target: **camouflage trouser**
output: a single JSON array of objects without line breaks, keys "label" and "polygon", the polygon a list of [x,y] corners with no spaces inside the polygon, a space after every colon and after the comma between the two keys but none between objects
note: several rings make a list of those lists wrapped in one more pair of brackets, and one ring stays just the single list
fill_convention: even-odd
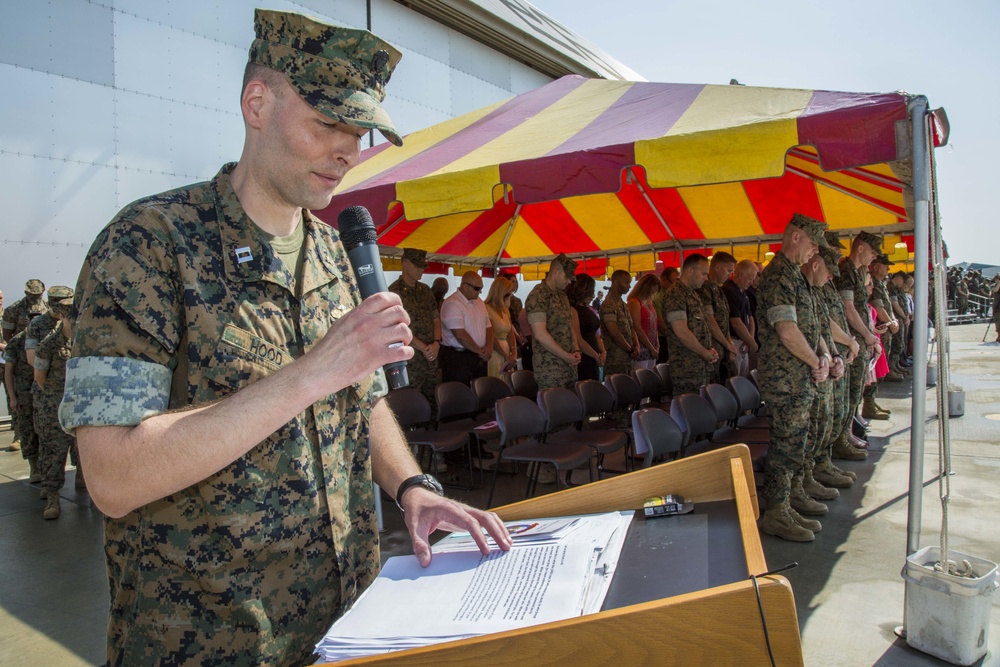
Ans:
[{"label": "camouflage trouser", "polygon": [[852,416],[856,411],[862,400],[864,389],[864,379],[867,372],[868,364],[868,350],[863,341],[859,340],[860,350],[858,355],[849,368],[849,392],[848,411]]},{"label": "camouflage trouser", "polygon": [[815,388],[809,387],[797,393],[782,393],[760,392],[768,407],[770,437],[762,495],[769,510],[787,501],[790,497],[792,477],[801,473],[804,467],[807,451],[812,451],[809,443],[810,423],[810,412],[814,405]]},{"label": "camouflage trouser", "polygon": [[[606,362],[604,368],[604,376],[606,377],[612,374],[630,374],[634,368],[634,363],[630,353],[622,349],[612,341],[609,341],[606,347]],[[536,357],[538,356],[536,350]]]},{"label": "camouflage trouser", "polygon": [[685,393],[691,393],[698,394],[701,387],[708,383],[710,378],[710,364],[692,352],[686,351],[680,354],[672,355],[669,368],[670,377],[673,388],[673,396],[678,396]]},{"label": "camouflage trouser", "polygon": [[39,440],[34,425],[34,411],[31,391],[29,387],[25,387],[18,385],[15,389],[18,407],[13,416],[17,423],[17,427],[21,440],[21,453],[23,458],[27,460],[38,456],[39,448]]},{"label": "camouflage trouser", "polygon": [[815,395],[810,413],[810,420],[808,441],[809,447],[805,460],[805,467],[811,469],[814,463],[825,460],[830,458],[832,438],[833,432],[841,426],[835,410],[835,395],[838,381],[828,380],[819,386]]},{"label": "camouflage trouser", "polygon": [[[707,382],[715,384],[719,384],[723,381],[722,376],[722,368],[723,364],[728,364],[727,351],[718,342],[713,340],[713,347],[717,352],[720,360],[713,364],[708,364],[708,373]],[[728,368],[727,370],[727,378],[728,376]]]},{"label": "camouflage trouser", "polygon": [[901,364],[903,349],[905,344],[904,337],[904,332],[905,326],[901,325],[896,333],[891,336],[891,345],[889,359],[890,369],[895,369]]},{"label": "camouflage trouser", "polygon": [[57,411],[62,395],[50,396],[42,394],[36,404],[36,426],[39,430],[40,444],[38,460],[40,473],[42,477],[42,487],[48,491],[58,492],[64,484],[67,454],[76,448],[76,441],[74,437],[63,431],[59,424]]},{"label": "camouflage trouser", "polygon": [[848,369],[844,376],[838,380],[834,381],[831,394],[831,429],[825,446],[820,448],[815,460],[816,464],[830,460],[832,442],[838,439],[840,435],[848,432],[853,418],[853,413],[849,411],[849,378],[847,373]]},{"label": "camouflage trouser", "polygon": [[429,361],[421,352],[417,351],[414,356],[407,364],[407,371],[410,387],[418,388],[430,403],[434,415],[436,407],[435,388],[439,381],[437,363]]},{"label": "camouflage trouser", "polygon": [[577,368],[560,359],[539,344],[534,351],[533,365],[536,382],[539,390],[556,387],[563,388],[571,388],[577,380]]}]

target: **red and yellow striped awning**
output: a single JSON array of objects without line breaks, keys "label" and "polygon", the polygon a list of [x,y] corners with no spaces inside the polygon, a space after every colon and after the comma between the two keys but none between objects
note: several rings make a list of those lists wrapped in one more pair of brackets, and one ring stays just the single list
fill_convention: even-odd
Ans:
[{"label": "red and yellow striped awning", "polygon": [[911,230],[909,207],[910,132],[907,94],[864,94],[785,89],[595,80],[569,75],[533,91],[408,135],[402,148],[386,143],[363,152],[361,163],[349,173],[330,206],[317,214],[333,224],[339,211],[350,205],[366,205],[375,220],[384,254],[394,256],[393,248],[412,247],[427,250],[430,261],[463,266],[538,266],[560,252],[579,260],[596,276],[610,267],[649,270],[658,258],[673,264],[686,253],[725,248],[740,257],[763,258],[795,211],[819,218],[838,230],[870,229],[887,233],[887,253]]}]

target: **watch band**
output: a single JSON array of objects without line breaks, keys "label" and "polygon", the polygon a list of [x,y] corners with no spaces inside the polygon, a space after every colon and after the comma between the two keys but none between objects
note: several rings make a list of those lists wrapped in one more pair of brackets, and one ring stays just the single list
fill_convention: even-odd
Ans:
[{"label": "watch band", "polygon": [[396,503],[401,511],[405,511],[401,504],[401,500],[404,493],[415,486],[420,486],[436,493],[440,496],[444,496],[443,488],[438,480],[430,474],[421,474],[407,478],[401,483],[396,492],[395,497]]}]

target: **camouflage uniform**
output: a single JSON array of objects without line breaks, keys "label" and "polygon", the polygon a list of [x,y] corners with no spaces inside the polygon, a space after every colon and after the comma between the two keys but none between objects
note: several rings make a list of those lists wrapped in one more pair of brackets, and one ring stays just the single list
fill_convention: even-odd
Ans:
[{"label": "camouflage uniform", "polygon": [[[388,286],[389,291],[399,295],[403,306],[410,318],[410,328],[414,337],[426,344],[430,344],[435,340],[434,323],[439,317],[437,302],[430,288],[419,280],[410,288],[401,277]],[[414,356],[407,363],[409,386],[418,388],[433,406],[435,405],[435,388],[438,383],[438,369],[437,362],[428,360],[421,351],[415,351]]]},{"label": "camouflage uniform", "polygon": [[[698,393],[701,387],[708,383],[712,364],[684,345],[673,331],[672,321],[685,321],[688,327],[701,344],[710,350],[712,346],[712,338],[703,302],[699,292],[686,285],[682,280],[677,280],[666,291],[663,301],[664,319],[667,325],[666,337],[670,362],[670,374],[674,396],[686,393]],[[728,319],[728,304],[726,310]]]},{"label": "camouflage uniform", "polygon": [[[728,337],[730,328],[729,317],[730,310],[728,301],[720,286],[708,279],[699,291],[704,307],[705,316],[713,317],[724,335]],[[728,350],[718,341],[712,337],[712,345],[719,355],[719,361],[710,365],[709,381],[713,383],[719,383],[721,379],[720,369],[722,364],[727,364]]]},{"label": "camouflage uniform", "polygon": [[[44,291],[44,287],[41,282],[36,279],[31,279],[26,286],[26,293],[29,285],[38,292],[34,299],[27,295],[23,298],[15,302],[5,309],[0,317],[0,323],[5,337],[12,337],[24,331],[32,320],[47,311],[47,306],[41,297]],[[25,421],[12,414],[12,421],[15,439],[22,438],[21,425]],[[32,427],[29,431],[28,439],[36,444],[28,446],[37,452],[37,438]],[[27,403],[20,403],[31,413],[31,398]],[[30,456],[24,452],[24,448],[22,443],[22,455],[26,460]]]},{"label": "camouflage uniform", "polygon": [[[575,349],[572,327],[572,311],[565,291],[553,289],[543,280],[531,290],[525,303],[525,307],[529,324],[543,323],[547,331],[558,346],[570,353]],[[577,380],[577,368],[559,358],[540,343],[536,343],[533,350],[533,367],[539,390],[554,387],[571,387]]]},{"label": "camouflage uniform", "polygon": [[35,406],[35,425],[40,439],[39,458],[39,470],[42,476],[42,488],[52,493],[58,493],[64,483],[67,454],[76,448],[76,438],[61,429],[58,418],[58,408],[63,396],[67,360],[70,356],[72,342],[64,334],[63,327],[59,326],[41,341],[35,354],[34,368],[47,373],[44,387],[37,392]]},{"label": "camouflage uniform", "polygon": [[[830,459],[830,444],[849,428],[853,416],[848,407],[850,390],[849,379],[851,371],[851,366],[845,366],[845,372],[842,377],[832,382],[832,404],[831,431],[829,437],[821,446],[818,442],[819,451],[815,459],[818,464]],[[851,331],[847,322],[843,301],[835,285],[832,281],[825,284],[818,292],[819,297],[825,304],[829,312],[831,319],[835,322],[846,332]],[[836,346],[837,353],[843,356],[848,351],[846,347]]]},{"label": "camouflage uniform", "polygon": [[[634,337],[634,330],[632,320],[625,301],[620,298],[615,298],[610,294],[602,302],[599,312],[603,327],[608,322],[615,322],[621,334],[626,341],[632,342]],[[608,336],[606,340],[606,360],[604,368],[605,377],[614,374],[630,374],[634,366],[630,351],[624,350]]]},{"label": "camouflage uniform", "polygon": [[[845,257],[839,264],[840,277],[836,281],[837,288],[843,301],[852,301],[863,323],[867,326],[871,325],[865,280],[866,267],[856,267],[849,257]],[[849,368],[849,391],[848,414],[853,415],[861,402],[864,388],[864,379],[868,368],[869,354],[864,338],[851,327],[847,331],[853,334],[860,347],[859,353]]]},{"label": "camouflage uniform", "polygon": [[5,333],[10,332],[11,337],[26,329],[28,325],[33,319],[47,311],[47,305],[40,297],[35,302],[26,297],[15,302],[3,311],[2,320],[2,328]]},{"label": "camouflage uniform", "polygon": [[[898,318],[900,325],[896,333],[891,335],[891,346],[889,356],[889,364],[891,370],[897,370],[900,366],[904,344],[904,338],[906,326],[906,318]],[[904,315],[908,313],[908,307],[905,292],[890,280],[886,285],[890,300],[889,313],[895,316],[895,311],[891,308],[891,303],[896,303],[900,308]]]},{"label": "camouflage uniform", "polygon": [[[376,399],[387,389],[381,369],[372,377],[320,400],[228,466],[203,481],[104,523],[110,587],[109,664],[302,664],[309,661],[316,641],[372,581],[380,566],[369,452],[369,413]],[[67,431],[83,425],[133,426],[151,415],[221,399],[265,377],[306,353],[323,338],[334,322],[362,301],[348,259],[336,231],[304,212],[303,275],[298,283],[245,213],[233,189],[230,163],[212,180],[147,198],[126,207],[98,236],[85,261],[76,293],[73,358],[69,359],[60,419]]]},{"label": "camouflage uniform", "polygon": [[24,346],[26,332],[22,331],[14,336],[7,344],[4,354],[5,363],[11,366],[13,371],[14,387],[14,392],[18,407],[12,416],[21,440],[21,454],[26,461],[38,456],[39,444],[33,421],[33,410],[32,387],[34,383],[32,367],[28,364]]},{"label": "camouflage uniform", "polygon": [[770,508],[788,500],[790,494],[792,475],[802,470],[806,455],[811,446],[809,442],[810,416],[817,390],[811,378],[811,368],[792,354],[779,339],[775,324],[782,321],[790,321],[797,325],[811,349],[818,351],[822,332],[811,290],[798,266],[787,258],[783,252],[778,252],[762,273],[758,290],[758,313],[762,315],[759,329],[761,345],[760,358],[767,361],[759,366],[760,394],[769,407],[770,440],[762,495]]},{"label": "camouflage uniform", "polygon": [[[24,343],[25,351],[31,350],[36,351],[41,341],[57,327],[59,320],[48,311],[32,319],[25,330],[25,339]],[[35,432],[38,438],[40,451],[44,451],[45,432],[39,422],[47,417],[57,421],[57,415],[54,410],[50,415],[46,415],[40,406],[41,396],[41,388],[33,381],[31,387],[33,422]]]},{"label": "camouflage uniform", "polygon": [[[817,461],[825,453],[828,459],[832,433],[835,424],[834,401],[835,380],[829,378],[823,382],[813,385],[816,389],[810,416],[808,444],[809,448],[806,453],[805,466],[811,470],[813,460]],[[832,331],[830,325],[831,313],[823,287],[810,287],[816,315],[822,336],[831,352],[836,349],[832,339]]]}]

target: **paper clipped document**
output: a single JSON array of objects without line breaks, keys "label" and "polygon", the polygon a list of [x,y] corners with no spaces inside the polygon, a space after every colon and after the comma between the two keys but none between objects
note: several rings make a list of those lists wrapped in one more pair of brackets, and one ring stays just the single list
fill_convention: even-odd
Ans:
[{"label": "paper clipped document", "polygon": [[388,558],[377,579],[346,614],[333,625],[316,649],[327,661],[337,661],[547,623],[598,611],[605,597],[632,515],[630,511],[507,523],[515,543],[508,553],[494,548],[489,555],[482,555],[468,533],[448,536],[435,545],[431,565],[422,569],[414,555]]}]

